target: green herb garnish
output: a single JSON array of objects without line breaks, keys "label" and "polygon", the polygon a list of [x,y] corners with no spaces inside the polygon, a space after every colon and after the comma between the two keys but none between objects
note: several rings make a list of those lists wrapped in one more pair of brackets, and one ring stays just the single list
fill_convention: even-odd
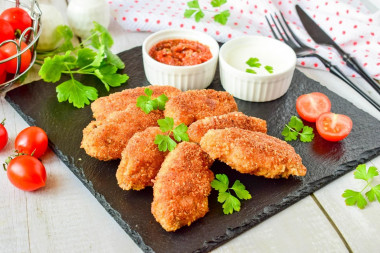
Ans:
[{"label": "green herb garnish", "polygon": [[266,65],[264,68],[270,73],[272,74],[273,72],[273,67],[271,66]]},{"label": "green herb garnish", "polygon": [[301,119],[296,116],[292,116],[291,119],[288,124],[286,124],[281,134],[286,138],[283,138],[287,141],[297,140],[298,136],[300,136],[300,140],[303,142],[310,142],[312,141],[314,137],[313,128],[304,125]]},{"label": "green herb garnish", "polygon": [[165,105],[168,100],[168,97],[164,94],[163,94],[158,97],[154,99],[151,98],[153,92],[150,88],[145,88],[144,92],[146,96],[143,95],[138,97],[136,106],[140,108],[147,114],[151,112],[153,110],[159,109],[160,110],[165,110]]},{"label": "green herb garnish", "polygon": [[[229,188],[229,180],[226,174],[216,174],[216,178],[211,183],[212,188],[213,188],[219,192],[218,197],[218,202],[223,204],[223,210],[224,214],[231,214],[235,211],[239,212],[241,207],[240,199],[244,200],[251,199],[252,196],[250,194],[245,188],[245,186],[238,180],[236,180],[231,188]],[[237,197],[232,195],[232,190],[234,191]]]},{"label": "green herb garnish", "polygon": [[[205,15],[203,11],[208,11],[206,10],[202,10],[200,7],[199,2],[198,0],[195,0],[187,2],[187,6],[190,8],[185,10],[184,15],[185,18],[189,18],[194,17],[195,21],[198,22],[202,19]],[[230,14],[229,10],[225,10],[213,16],[215,22],[225,25],[227,22],[230,15]],[[221,6],[227,3],[227,0],[212,0],[211,3],[212,7],[216,8]],[[209,11],[212,12],[214,11]]]},{"label": "green herb garnish", "polygon": [[179,142],[182,141],[189,141],[189,138],[187,132],[188,127],[183,123],[182,123],[175,128],[174,127],[174,122],[173,118],[167,117],[164,118],[166,119],[160,119],[157,121],[161,131],[167,134],[163,135],[156,135],[154,143],[158,145],[159,151],[163,151],[164,152],[168,150],[171,151],[175,148],[177,144],[174,140],[170,138],[170,135],[173,134],[174,139]]},{"label": "green herb garnish", "polygon": [[251,58],[253,57],[249,58],[246,62],[247,65],[251,67],[259,68],[261,65],[261,63],[259,63],[259,59],[257,58]]},{"label": "green herb garnish", "polygon": [[41,64],[44,58],[39,74],[44,81],[55,83],[61,79],[62,74],[68,74],[71,78],[56,87],[57,97],[59,102],[67,101],[77,108],[82,108],[87,105],[92,101],[98,98],[98,93],[96,88],[89,86],[83,84],[74,78],[74,74],[91,75],[95,76],[102,81],[107,91],[112,87],[117,87],[126,82],[130,78],[125,74],[120,74],[116,73],[118,69],[126,67],[119,57],[111,52],[110,49],[113,44],[113,40],[107,29],[94,21],[94,27],[91,31],[91,35],[86,39],[81,42],[78,46],[74,47],[71,41],[73,34],[71,30],[68,26],[61,26],[57,27],[57,31],[64,41],[62,45],[54,51],[40,54],[37,63]]},{"label": "green herb garnish", "polygon": [[371,189],[364,194],[370,202],[377,200],[380,204],[380,184],[373,186],[371,184],[374,177],[379,175],[377,168],[373,166],[369,167],[367,172],[365,163],[360,165],[358,165],[354,173],[354,178],[363,180],[367,182],[365,186],[360,192],[348,189],[344,191],[342,195],[345,199],[345,203],[350,206],[357,205],[360,209],[364,209],[367,204],[367,201],[363,195],[363,191],[369,187]]}]

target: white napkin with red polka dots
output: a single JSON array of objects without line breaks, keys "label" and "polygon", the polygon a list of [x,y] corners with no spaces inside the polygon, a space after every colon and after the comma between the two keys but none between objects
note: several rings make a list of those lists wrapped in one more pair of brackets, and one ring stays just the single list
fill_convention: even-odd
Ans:
[{"label": "white napkin with red polka dots", "polygon": [[[273,37],[265,19],[265,14],[281,11],[288,22],[290,27],[305,44],[316,49],[317,53],[329,60],[335,65],[341,68],[346,75],[354,77],[359,74],[348,68],[340,56],[332,47],[316,45],[304,29],[295,10],[295,4],[300,5],[324,30],[345,51],[356,59],[370,75],[376,78],[380,78],[380,11],[372,13],[358,0],[266,0],[200,0],[196,1],[190,0],[135,0],[131,1],[119,0],[110,0],[111,14],[116,21],[127,31],[144,31],[153,32],[170,28],[178,28],[193,29],[207,33],[220,42],[224,42],[230,39],[245,35],[259,35]],[[298,65],[313,68],[324,69],[322,63],[315,58],[298,59]],[[214,21],[214,16],[227,10],[231,13],[226,23],[222,25]],[[200,9],[204,16],[196,23],[195,16]],[[185,11],[192,9],[196,11],[187,11],[194,14],[189,18],[184,17]],[[198,13],[198,17],[203,16]],[[194,7],[198,5],[199,9]]]}]

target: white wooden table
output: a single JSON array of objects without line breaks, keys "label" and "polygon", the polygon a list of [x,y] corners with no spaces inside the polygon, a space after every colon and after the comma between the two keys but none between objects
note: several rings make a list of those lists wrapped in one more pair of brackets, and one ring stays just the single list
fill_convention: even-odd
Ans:
[{"label": "white wooden table", "polygon": [[[17,189],[9,183],[5,171],[0,171],[0,252],[142,252],[137,246],[66,166],[50,150],[42,158],[47,171],[47,186],[35,192],[24,192]],[[365,184],[353,178],[354,173],[350,172],[307,197],[218,248],[213,252],[380,252],[379,243],[380,235],[380,203],[372,203],[363,210],[346,206],[341,195],[346,188],[359,189]],[[350,87],[328,72],[308,69],[300,69],[304,73],[355,104],[380,120],[380,112],[376,111],[367,101],[355,93]],[[5,100],[0,98],[0,118],[7,118],[6,127],[9,133],[9,143],[0,153],[1,162],[13,151],[13,143],[17,133],[28,126],[25,122]],[[110,30],[115,39],[114,52],[120,52],[141,44],[148,33],[126,33],[116,23],[111,22]],[[65,14],[66,4],[65,0],[41,0],[40,2],[54,4]],[[375,96],[374,92],[363,80],[356,78],[354,82],[364,86],[369,94],[380,102],[380,96]],[[375,166],[380,169],[380,156],[367,163],[368,166]],[[366,0],[373,6],[380,7],[379,0]],[[378,177],[374,184],[380,183]]]}]

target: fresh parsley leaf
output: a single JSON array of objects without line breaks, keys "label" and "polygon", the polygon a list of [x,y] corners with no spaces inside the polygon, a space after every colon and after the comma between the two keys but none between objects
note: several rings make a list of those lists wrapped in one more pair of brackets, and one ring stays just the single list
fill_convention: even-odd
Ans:
[{"label": "fresh parsley leaf", "polygon": [[119,69],[124,69],[125,67],[125,65],[123,61],[116,55],[112,53],[110,49],[106,48],[105,47],[106,62],[115,66]]},{"label": "fresh parsley leaf", "polygon": [[160,96],[156,98],[158,105],[158,109],[161,110],[165,110],[165,105],[168,100],[168,97],[164,94],[160,95]]},{"label": "fresh parsley leaf", "polygon": [[195,1],[191,1],[187,2],[187,6],[190,8],[197,8],[198,9],[199,7],[200,9],[198,0],[193,0]]},{"label": "fresh parsley leaf", "polygon": [[252,69],[246,69],[246,72],[249,73],[253,74],[257,74],[257,72]]},{"label": "fresh parsley leaf", "polygon": [[250,193],[246,190],[244,185],[238,180],[237,179],[231,188],[231,189],[235,191],[236,195],[241,199],[248,200],[246,199],[251,199],[251,197]]},{"label": "fresh parsley leaf", "polygon": [[214,21],[219,23],[223,25],[226,25],[227,22],[230,15],[230,14],[229,10],[226,10],[214,16]]},{"label": "fresh parsley leaf", "polygon": [[78,56],[76,60],[76,64],[79,68],[83,68],[89,65],[94,62],[95,58],[95,57],[97,54],[95,51],[89,48],[83,48],[79,50],[78,51]]},{"label": "fresh parsley leaf", "polygon": [[144,91],[145,94],[150,98],[153,94],[153,90],[149,89],[150,88],[145,88]]},{"label": "fresh parsley leaf", "polygon": [[69,50],[73,50],[74,48],[72,41],[71,41],[73,37],[73,33],[70,27],[66,25],[58,25],[54,33],[54,36],[60,37],[62,41],[63,39],[63,43],[54,51],[57,53],[65,52],[65,51]]},{"label": "fresh parsley leaf", "polygon": [[[183,123],[182,123],[176,127],[173,131],[174,139],[179,142],[182,141],[189,141],[189,137],[187,133],[188,127]],[[174,121],[173,122],[174,124]]]},{"label": "fresh parsley leaf", "polygon": [[99,49],[101,45],[102,46],[103,46],[107,49],[111,48],[113,44],[114,43],[111,35],[105,27],[94,21],[93,23],[94,27],[91,31],[92,40],[91,38],[92,45],[94,48]]},{"label": "fresh parsley leaf", "polygon": [[67,70],[68,69],[70,64],[74,63],[76,61],[75,57],[71,56],[71,51],[66,51],[68,52],[64,55],[56,55],[52,58],[48,57],[44,59],[44,63],[39,71],[39,74],[44,81],[49,82],[56,82],[60,80],[62,72]]},{"label": "fresh parsley leaf", "polygon": [[164,152],[168,150],[170,151],[174,150],[174,149],[176,146],[177,145],[175,141],[172,140],[169,136],[165,135],[156,135],[154,143],[159,145],[158,146],[159,151],[160,151]]},{"label": "fresh parsley leaf", "polygon": [[300,140],[303,142],[310,142],[312,141],[314,137],[313,128],[312,128],[308,126],[304,126],[302,131],[303,132],[299,133],[300,137]]},{"label": "fresh parsley leaf", "polygon": [[285,141],[290,141],[297,140],[299,134],[301,142],[310,142],[312,141],[314,137],[313,128],[304,125],[301,119],[300,119],[296,116],[292,116],[291,119],[288,124],[286,124],[281,134],[284,136]]},{"label": "fresh parsley leaf", "polygon": [[150,103],[147,102],[151,101],[149,97],[145,96],[139,96],[137,99],[137,107],[141,108],[146,114],[150,113],[150,111],[154,110],[153,105]]},{"label": "fresh parsley leaf", "polygon": [[342,197],[346,198],[345,203],[350,206],[357,205],[360,209],[364,209],[364,208],[367,204],[367,202],[361,193],[356,191],[351,190],[347,190],[343,193]]},{"label": "fresh parsley leaf", "polygon": [[187,18],[191,18],[192,15],[198,11],[194,9],[186,9],[184,13],[184,17]]},{"label": "fresh parsley leaf", "polygon": [[246,62],[247,65],[251,67],[259,68],[261,65],[261,63],[259,63],[259,59],[258,58],[254,58],[253,57],[249,58]]},{"label": "fresh parsley leaf", "polygon": [[374,177],[379,175],[377,168],[373,166],[369,167],[368,172],[365,164],[360,164],[362,165],[358,165],[354,173],[354,178],[363,180],[367,182],[366,186],[365,186],[360,192],[348,189],[344,191],[342,195],[345,199],[346,204],[350,206],[357,205],[360,209],[364,209],[367,204],[367,202],[362,193],[365,189],[369,187],[371,189],[365,193],[365,195],[371,203],[377,199],[380,204],[380,184],[373,186],[371,184]]},{"label": "fresh parsley leaf", "polygon": [[101,72],[103,76],[101,79],[102,82],[106,85],[106,84],[112,87],[118,87],[120,86],[128,80],[130,78],[126,75],[118,74],[117,73],[111,74],[104,73],[100,71]]},{"label": "fresh parsley leaf", "polygon": [[196,22],[199,22],[204,16],[204,14],[200,9],[195,15],[194,17]]},{"label": "fresh parsley leaf", "polygon": [[[231,214],[235,211],[240,211],[241,204],[239,199],[251,199],[250,193],[246,190],[244,185],[238,180],[236,180],[231,188],[229,188],[229,180],[226,174],[216,174],[215,179],[211,183],[211,187],[218,191],[218,202],[224,204],[222,205],[224,214]],[[234,191],[237,197],[233,196],[230,190]]]},{"label": "fresh parsley leaf", "polygon": [[144,112],[148,114],[149,113],[153,110],[160,109],[158,110],[163,110],[165,109],[165,105],[168,100],[167,96],[164,94],[161,95],[155,99],[151,99],[152,94],[153,96],[153,92],[151,89],[147,88],[145,88],[144,93],[148,96],[139,96],[137,99],[137,107],[141,108]]},{"label": "fresh parsley leaf", "polygon": [[172,131],[172,130],[174,126],[174,119],[169,117],[165,117],[164,119],[160,119],[157,121],[160,128],[162,132]]},{"label": "fresh parsley leaf", "polygon": [[211,3],[212,6],[215,7],[220,7],[222,5],[227,3],[227,0],[212,0]]},{"label": "fresh parsley leaf", "polygon": [[70,80],[64,82],[57,86],[56,88],[58,100],[59,102],[68,101],[78,108],[83,108],[85,104],[86,105],[90,104],[90,101],[92,101],[98,98],[98,94],[97,91],[94,87],[86,86],[74,79],[70,79]]},{"label": "fresh parsley leaf", "polygon": [[271,66],[266,65],[264,68],[268,71],[266,72],[268,72],[272,74],[273,72],[273,67]]}]

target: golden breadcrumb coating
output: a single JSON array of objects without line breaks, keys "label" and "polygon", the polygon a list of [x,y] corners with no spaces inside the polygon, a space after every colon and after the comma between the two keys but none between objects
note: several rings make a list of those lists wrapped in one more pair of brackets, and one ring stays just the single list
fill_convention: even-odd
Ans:
[{"label": "golden breadcrumb coating", "polygon": [[302,176],[306,175],[306,168],[302,163],[302,159],[295,151],[293,147],[284,141],[266,134],[237,128],[225,128],[227,129],[210,130],[203,136],[200,142],[201,148],[210,155],[211,158],[221,160],[233,168],[242,173],[252,174],[258,176],[263,176],[267,178],[277,178],[281,177],[288,178],[289,175]]},{"label": "golden breadcrumb coating", "polygon": [[166,231],[174,231],[186,225],[189,225],[196,220],[204,216],[208,211],[208,196],[211,190],[211,182],[214,178],[213,172],[209,169],[213,162],[207,154],[201,150],[198,144],[187,142],[180,142],[174,150],[169,153],[165,159],[156,177],[153,188],[153,195],[154,197],[151,210],[155,218]]},{"label": "golden breadcrumb coating", "polygon": [[132,104],[136,104],[137,98],[142,95],[146,95],[144,92],[145,88],[150,88],[153,92],[152,98],[155,98],[163,94],[165,94],[169,99],[181,93],[179,89],[169,86],[148,86],[144,87],[139,87],[132,89],[127,89],[120,92],[117,92],[105,97],[101,97],[96,100],[91,104],[91,108],[93,112],[94,119],[105,119],[112,112],[117,111],[121,111],[126,109],[128,105]]},{"label": "golden breadcrumb coating", "polygon": [[194,122],[198,120],[206,118],[206,117],[215,116],[237,111],[237,105],[234,99],[230,94],[226,92],[209,89],[202,90],[192,90],[184,92],[171,99],[166,103],[165,110],[165,117],[170,117],[174,119],[174,124],[178,125],[182,123],[189,125]]},{"label": "golden breadcrumb coating", "polygon": [[83,137],[81,145],[81,148],[84,148],[87,154],[97,159],[106,161],[121,158],[121,154],[131,137],[137,132],[142,131],[151,126],[158,126],[157,121],[158,119],[163,118],[163,112],[158,110],[151,111],[148,115],[134,104],[130,104],[124,111],[116,111],[112,113],[104,120],[100,120],[92,121],[83,131]]},{"label": "golden breadcrumb coating", "polygon": [[188,133],[190,141],[194,142],[199,143],[202,137],[206,134],[208,130],[213,129],[221,129],[235,127],[243,129],[265,133],[267,132],[267,128],[266,121],[260,118],[252,117],[246,115],[241,112],[233,112],[222,115],[210,117],[204,118],[206,119],[199,120],[191,124],[188,129]]},{"label": "golden breadcrumb coating", "polygon": [[136,133],[129,141],[122,153],[122,158],[116,174],[117,180],[120,187],[125,190],[141,190],[148,186],[153,186],[152,180],[155,178],[168,152],[162,152],[158,150],[158,145],[154,143],[155,137],[158,134],[163,134],[159,127],[149,127],[141,132]]}]

